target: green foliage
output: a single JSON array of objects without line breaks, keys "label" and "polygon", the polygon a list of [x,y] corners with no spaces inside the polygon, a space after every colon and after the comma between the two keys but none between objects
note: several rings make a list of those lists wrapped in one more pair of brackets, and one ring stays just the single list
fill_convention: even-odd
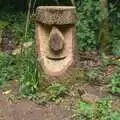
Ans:
[{"label": "green foliage", "polygon": [[7,25],[8,25],[8,22],[6,21],[0,20],[0,30],[1,32],[3,28]]},{"label": "green foliage", "polygon": [[[9,12],[9,10],[16,11],[21,11],[19,10],[23,11],[26,10],[28,6],[29,0],[18,0],[20,1],[16,0],[1,0],[0,3],[0,10],[3,9],[7,9]],[[42,6],[50,6],[61,5],[59,6],[64,5],[62,6],[68,5],[72,5],[71,0],[32,0],[32,5],[39,6],[37,5]],[[33,10],[33,7],[32,8]]]},{"label": "green foliage", "polygon": [[104,120],[108,120],[112,119],[111,114],[113,114],[111,110],[111,101],[102,100],[104,101],[99,101],[96,106],[96,110],[94,114],[94,118],[97,119]]},{"label": "green foliage", "polygon": [[[2,35],[2,31],[5,26],[8,25],[8,22],[1,20],[0,21],[0,37]],[[0,44],[1,42],[1,37],[0,39]]]},{"label": "green foliage", "polygon": [[[102,79],[101,74],[102,76],[102,71],[101,71],[98,69],[88,69],[90,70],[86,71],[86,77],[88,78],[86,78],[89,83],[94,84],[98,84],[96,85],[100,84],[100,80]],[[101,82],[102,82],[102,81],[101,80]]]},{"label": "green foliage", "polygon": [[32,47],[24,51],[23,55],[22,56],[20,62],[21,60],[20,67],[21,71],[20,75],[21,73],[20,84],[20,92],[25,95],[30,95],[35,94],[38,90],[38,85],[40,78],[40,76],[39,71],[40,73],[38,66],[39,66],[37,61],[37,57],[36,56],[34,47],[32,45]]},{"label": "green foliage", "polygon": [[[109,74],[108,80],[109,78],[109,83],[111,87],[111,92],[114,94],[118,94],[119,96],[120,92],[120,63],[119,59],[114,58],[112,59],[108,57],[104,54],[102,54],[101,58],[102,56],[102,60],[103,66],[102,68],[103,70],[102,71],[104,74],[103,68],[107,68],[106,67],[110,65],[113,66],[113,70],[111,74],[110,76]],[[97,76],[97,74],[95,74],[97,72],[98,74],[97,70],[93,71],[94,70],[90,70],[90,73],[94,73],[89,75],[89,71],[88,74],[90,77],[90,78],[94,78],[95,75]],[[101,82],[103,80],[107,81],[107,77],[105,75],[103,78],[102,76]],[[100,76],[100,72],[98,75],[99,76]],[[98,76],[97,78],[96,80],[98,80]]]},{"label": "green foliage", "polygon": [[111,5],[111,9],[110,18],[111,31],[109,32],[111,32],[111,36],[109,37],[111,37],[110,42],[111,40],[112,51],[114,55],[120,56],[120,46],[119,48],[120,44],[120,33],[119,35],[120,27],[120,6],[119,2],[117,6],[115,6]]},{"label": "green foliage", "polygon": [[[0,16],[0,19],[3,21],[8,21],[3,23],[8,23],[11,27],[11,28],[14,33],[14,38],[13,38],[16,44],[17,47],[18,45],[20,49],[22,45],[27,42],[31,42],[32,44],[32,46],[26,49],[22,48],[21,53],[22,54],[17,54],[13,56],[11,55],[1,53],[0,62],[0,66],[2,69],[0,72],[0,82],[2,85],[3,81],[7,81],[13,79],[18,79],[16,80],[20,81],[20,93],[24,95],[30,95],[36,93],[38,89],[39,76],[38,69],[37,58],[35,50],[34,32],[34,24],[30,24],[29,26],[28,33],[26,39],[24,39],[25,35],[26,16],[24,13],[10,13],[6,14],[5,11],[1,12],[1,15],[4,14],[3,16]],[[2,27],[5,24],[1,24]]]},{"label": "green foliage", "polygon": [[[29,19],[30,17],[28,13],[27,19],[27,23],[24,24],[24,28],[22,32],[21,29],[20,24],[14,26],[16,27],[18,31],[15,33],[19,36],[21,32],[22,36],[22,37],[20,36],[21,39],[20,44],[22,48],[21,53],[21,58],[20,60],[22,64],[20,68],[21,70],[20,87],[20,92],[24,95],[29,96],[33,96],[33,94],[34,94],[38,91],[38,87],[40,78],[40,72],[39,65],[37,59],[38,59],[37,56],[35,49],[36,44],[35,46],[34,35],[34,25],[32,24],[30,25],[29,21],[30,21]],[[26,49],[23,48],[25,47],[22,47],[25,42],[31,42],[32,44],[32,46],[31,46]],[[25,19],[24,21],[26,21]]]},{"label": "green foliage", "polygon": [[[33,86],[34,88],[35,83],[34,81],[33,85],[29,86],[26,85],[27,84],[24,80],[24,83],[21,84],[24,84],[25,82],[25,88],[26,86],[27,91],[29,88],[28,94],[24,94],[26,93],[25,90],[23,92],[21,97],[24,98],[34,101],[35,103],[41,105],[45,105],[49,102],[61,102],[62,99],[67,95],[68,95],[69,91],[66,87],[62,85],[57,83],[50,85],[47,89],[42,92],[43,91],[38,91],[37,88],[33,94],[31,93],[30,93]],[[26,81],[32,83],[32,81],[30,80]]]},{"label": "green foliage", "polygon": [[111,105],[111,101],[109,100],[102,100],[98,102],[94,105],[92,105],[85,103],[81,101],[80,102],[76,111],[76,120],[119,120],[120,114],[120,113],[116,111],[112,111]]},{"label": "green foliage", "polygon": [[14,38],[13,38],[15,43],[17,44],[15,45],[19,45],[25,42],[29,41],[31,41],[31,40],[33,37],[33,29],[34,31],[33,26],[33,25],[32,23],[29,27],[31,28],[28,30],[29,34],[27,36],[27,40],[25,41],[24,37],[25,35],[24,36],[25,32],[26,18],[26,14],[21,12],[17,13],[17,12],[12,13],[8,12],[6,15],[6,11],[0,11],[1,16],[0,17],[0,21],[1,19],[0,24],[0,29],[1,33],[3,28],[4,29],[5,26],[8,25],[9,25],[11,29],[14,34]]},{"label": "green foliage", "polygon": [[113,73],[111,81],[111,82],[112,91],[111,89],[112,93],[116,94],[120,94],[120,68],[116,68],[118,69]]},{"label": "green foliage", "polygon": [[106,74],[106,70],[108,66],[104,67],[106,66],[101,66],[97,68],[93,68],[86,71],[86,81],[87,81],[92,85],[105,85],[106,83],[106,85],[111,83],[111,79],[112,75],[104,75]]},{"label": "green foliage", "polygon": [[[43,91],[45,92],[39,91],[35,91],[35,93],[34,94],[28,93],[28,96],[25,95],[25,91],[23,92],[24,94],[22,94],[22,97],[24,97],[35,102],[36,103],[41,105],[45,105],[49,102],[59,102],[67,95],[68,95],[69,92],[68,89],[64,86],[60,84],[56,83],[51,85],[45,90]],[[32,86],[36,84],[35,83],[31,86],[26,87],[29,88],[31,91]],[[32,81],[27,81],[30,82]]]},{"label": "green foliage", "polygon": [[49,95],[49,98],[47,99],[54,101],[58,99],[62,98],[66,95],[68,94],[68,89],[64,86],[60,84],[56,83],[54,84],[53,84],[47,88],[47,91]]},{"label": "green foliage", "polygon": [[100,11],[100,8],[99,1],[95,0],[94,1],[90,0],[84,0],[81,4],[81,6],[78,1],[77,9],[78,21],[76,25],[77,27],[77,36],[78,46],[80,50],[95,50],[98,45],[99,28],[100,14],[99,15]]},{"label": "green foliage", "polygon": [[[108,17],[108,25],[109,33],[108,37],[109,39],[110,40],[106,41],[107,43],[106,47],[109,49],[108,51],[118,56],[120,55],[120,36],[119,32],[120,26],[120,6],[119,1],[116,1],[115,4],[113,2],[109,1],[108,2],[108,13],[106,13],[106,10],[104,10],[101,8],[100,3],[98,0],[85,0],[77,2],[77,11],[78,21],[76,25],[77,29],[77,34],[78,48],[81,50],[85,51],[95,50],[100,48],[101,44],[105,44],[100,42],[103,42],[101,41],[100,40],[100,29],[101,21]],[[104,27],[103,25],[102,27]]]},{"label": "green foliage", "polygon": [[76,120],[90,120],[92,114],[92,110],[93,110],[92,106],[84,102],[80,102],[79,105],[79,106],[76,112],[77,115]]},{"label": "green foliage", "polygon": [[[27,48],[23,53],[21,57],[21,55],[12,56],[1,53],[0,54],[0,66],[2,69],[0,72],[0,84],[3,84],[5,80],[6,81],[13,79],[20,79],[20,90],[22,94],[29,95],[36,93],[38,89],[38,83],[40,79],[39,71],[37,61],[35,50],[34,41],[34,24],[31,24],[27,27],[29,27],[28,32],[26,39],[24,38],[26,21],[26,14],[22,12],[24,11],[18,12],[16,8],[19,4],[20,2],[22,10],[24,9],[24,4],[27,9],[28,4],[29,0],[25,1],[22,0],[18,2],[17,0],[11,0],[2,1],[4,0],[0,1],[0,5],[6,5],[7,7],[6,8],[1,10],[0,13],[1,14],[0,19],[0,34],[2,30],[6,25],[10,24],[12,27],[14,31],[16,44],[18,45],[22,45],[26,42],[30,41],[34,44],[31,48]],[[84,51],[85,50],[89,51],[90,50],[96,50],[96,49],[99,45],[99,25],[101,20],[100,17],[100,4],[98,0],[85,0],[81,1],[81,0],[77,2],[77,11],[78,21],[76,25],[77,27],[77,37],[78,45],[79,49]],[[119,31],[120,27],[120,7],[112,6],[111,4],[110,10],[112,11],[110,14],[109,19],[111,26],[110,33],[111,31],[110,47],[112,48],[112,52],[116,55],[119,55],[120,53],[119,41],[120,37]],[[67,94],[66,89],[62,86],[57,84],[51,86],[48,90],[50,95],[50,99],[56,99],[63,95],[64,94],[62,93]],[[117,73],[113,75],[112,80],[112,90],[114,93],[119,92],[119,74]],[[101,72],[94,70],[87,72],[88,77],[94,82],[96,81],[101,74]],[[47,5],[56,5],[56,2],[45,0],[37,0],[36,4]],[[69,0],[65,1],[61,0],[59,5],[69,5]],[[10,3],[9,7],[8,7],[8,3]],[[106,59],[107,62],[104,64],[108,64]],[[12,9],[11,11],[9,10]]]},{"label": "green foliage", "polygon": [[9,55],[4,53],[0,52],[0,68],[3,68],[1,69],[0,70],[0,85],[2,85],[8,81],[10,80],[14,80],[18,78],[19,74],[18,76],[18,70],[16,57],[12,56]]},{"label": "green foliage", "polygon": [[[16,80],[16,79],[18,80],[20,76],[18,61],[19,63],[19,56],[15,56],[0,52],[0,68],[2,68],[0,71],[0,83],[1,85],[10,80]],[[0,19],[1,19],[0,22],[0,36],[5,26],[9,25],[12,27],[11,28],[9,28],[13,30],[14,28],[13,26],[15,25],[10,25],[11,24],[10,20],[11,21],[16,18],[17,20],[17,16],[9,14],[7,14],[1,11],[0,14],[1,14]],[[13,38],[13,40],[16,40],[13,42],[18,43],[18,39]],[[21,18],[21,16],[19,13],[19,18]],[[23,28],[22,31],[23,33]],[[19,29],[21,29],[20,27]],[[0,41],[1,43],[1,39]],[[15,34],[16,36],[16,33]]]}]

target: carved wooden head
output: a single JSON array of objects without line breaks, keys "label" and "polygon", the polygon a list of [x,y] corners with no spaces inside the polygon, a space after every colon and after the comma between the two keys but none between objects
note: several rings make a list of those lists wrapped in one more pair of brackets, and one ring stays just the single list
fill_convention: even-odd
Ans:
[{"label": "carved wooden head", "polygon": [[40,6],[42,7],[38,7],[36,13],[36,35],[37,45],[37,49],[39,60],[46,74],[47,74],[51,76],[58,76],[65,72],[72,64],[74,61],[74,51],[75,33],[75,28],[76,14],[75,7],[71,7],[53,6]]}]

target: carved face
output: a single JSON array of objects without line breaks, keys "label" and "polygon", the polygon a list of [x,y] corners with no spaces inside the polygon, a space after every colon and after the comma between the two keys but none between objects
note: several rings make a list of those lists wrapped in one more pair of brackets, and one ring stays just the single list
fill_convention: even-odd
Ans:
[{"label": "carved face", "polygon": [[74,25],[70,24],[67,25],[61,24],[62,25],[46,24],[38,22],[37,22],[36,27],[36,32],[37,46],[39,58],[41,64],[46,74],[50,75],[51,76],[58,76],[65,72],[73,62],[74,61],[73,57],[74,45]]}]

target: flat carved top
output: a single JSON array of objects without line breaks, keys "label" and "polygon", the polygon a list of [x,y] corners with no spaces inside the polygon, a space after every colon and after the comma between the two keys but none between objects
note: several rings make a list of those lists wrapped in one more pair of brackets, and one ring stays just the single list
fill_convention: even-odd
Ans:
[{"label": "flat carved top", "polygon": [[76,21],[76,8],[72,6],[41,6],[37,8],[36,11],[36,22],[38,22],[50,25],[56,24],[55,25],[74,24]]}]

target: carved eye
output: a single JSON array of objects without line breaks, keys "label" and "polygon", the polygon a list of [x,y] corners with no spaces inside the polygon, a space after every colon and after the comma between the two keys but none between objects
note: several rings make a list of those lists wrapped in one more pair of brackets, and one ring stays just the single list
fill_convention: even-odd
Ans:
[{"label": "carved eye", "polygon": [[61,52],[64,48],[64,37],[60,31],[55,27],[53,27],[50,34],[49,43],[49,47],[51,51],[55,54],[60,54]]}]

